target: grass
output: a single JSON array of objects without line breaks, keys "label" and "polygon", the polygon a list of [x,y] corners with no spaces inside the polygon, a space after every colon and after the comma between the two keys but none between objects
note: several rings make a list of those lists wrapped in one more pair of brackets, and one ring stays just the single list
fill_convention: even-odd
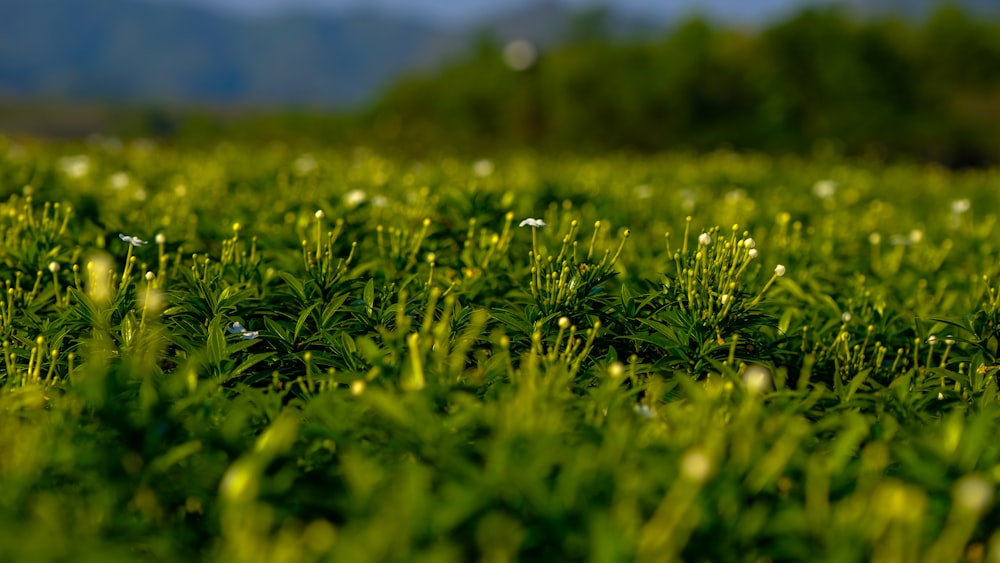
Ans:
[{"label": "grass", "polygon": [[[300,154],[284,148],[248,149],[223,144],[207,152],[179,152],[147,143],[27,146],[1,142],[0,275],[4,291],[0,304],[0,559],[12,561],[576,561],[985,561],[1000,557],[1000,512],[993,501],[1000,470],[998,387],[1000,320],[996,171],[951,172],[930,167],[722,154],[579,160],[515,155],[492,162],[386,160],[374,152]],[[544,226],[518,226],[526,218],[540,219]]]}]

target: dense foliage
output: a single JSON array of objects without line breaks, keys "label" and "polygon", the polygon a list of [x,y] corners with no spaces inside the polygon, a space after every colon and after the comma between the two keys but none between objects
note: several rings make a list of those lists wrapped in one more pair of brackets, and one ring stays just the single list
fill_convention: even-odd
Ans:
[{"label": "dense foliage", "polygon": [[278,148],[178,152],[142,143],[105,142],[87,147],[0,145],[0,279],[5,290],[0,309],[0,559],[7,561],[464,561],[779,560],[980,561],[1000,554],[1000,512],[993,502],[1000,471],[998,385],[1000,326],[997,171],[956,173],[934,168],[712,154],[590,160],[512,157],[499,160],[403,162],[365,151],[301,154]]},{"label": "dense foliage", "polygon": [[713,27],[697,19],[680,26],[658,41],[615,43],[593,38],[543,52],[537,64],[522,73],[509,69],[499,55],[500,47],[484,44],[475,55],[433,75],[405,81],[390,89],[377,105],[373,119],[386,141],[402,139],[487,147],[525,145],[550,149],[655,151],[670,148],[712,149],[721,146],[802,153],[819,147],[854,154],[889,156],[908,155],[959,166],[1000,160],[1000,134],[993,125],[1000,120],[1000,23],[971,17],[954,8],[944,8],[920,24],[893,19],[856,20],[835,9],[813,9],[755,32]]}]

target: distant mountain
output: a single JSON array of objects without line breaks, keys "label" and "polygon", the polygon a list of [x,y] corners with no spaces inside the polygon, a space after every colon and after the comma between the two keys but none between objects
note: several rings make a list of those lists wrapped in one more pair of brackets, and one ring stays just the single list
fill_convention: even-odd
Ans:
[{"label": "distant mountain", "polygon": [[[471,37],[486,35],[502,40],[519,35],[546,44],[570,32],[574,12],[552,2],[537,3],[471,30],[442,29],[425,22],[356,10],[339,14],[284,13],[270,18],[242,18],[188,4],[123,0],[0,0],[0,98],[41,97],[62,100],[108,100],[255,105],[284,104],[341,108],[363,101],[401,73],[431,67],[468,49]],[[622,32],[630,25],[612,17],[613,31]]]},{"label": "distant mountain", "polygon": [[426,48],[436,31],[425,24],[359,12],[339,17],[312,17],[301,13],[262,20],[240,19],[185,5],[154,4],[123,0],[0,0],[0,71],[0,96],[43,96],[52,98],[216,102],[238,102],[250,104],[291,103],[315,105],[342,105],[357,102],[414,62],[431,58]]}]

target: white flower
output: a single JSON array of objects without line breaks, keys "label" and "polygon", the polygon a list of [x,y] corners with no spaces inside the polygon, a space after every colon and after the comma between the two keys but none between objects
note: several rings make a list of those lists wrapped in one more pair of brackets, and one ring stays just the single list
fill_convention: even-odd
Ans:
[{"label": "white flower", "polygon": [[293,164],[296,173],[301,176],[307,175],[317,169],[317,162],[315,158],[312,154],[306,153],[296,159]]},{"label": "white flower", "polygon": [[155,279],[155,273],[151,271],[147,271],[145,275],[145,279],[148,281],[151,281]]},{"label": "white flower", "polygon": [[248,340],[256,339],[259,335],[259,331],[248,331],[238,322],[234,322],[231,326],[227,328],[227,332],[231,334],[239,334],[241,338]]},{"label": "white flower", "polygon": [[488,177],[494,172],[494,164],[489,159],[480,159],[473,163],[473,173],[478,177]]},{"label": "white flower", "polygon": [[712,242],[711,236],[707,233],[702,233],[698,238],[699,245],[706,246],[710,245]]},{"label": "white flower", "polygon": [[634,411],[638,414],[644,418],[652,420],[656,417],[655,410],[651,409],[648,405],[644,404],[635,404],[634,407]]},{"label": "white flower", "polygon": [[743,246],[748,249],[754,249],[756,244],[755,245],[755,240],[752,238],[748,238],[743,241]]},{"label": "white flower", "polygon": [[160,245],[165,244],[166,240],[166,238],[164,234],[160,233],[158,233],[155,238],[156,243]]},{"label": "white flower", "polygon": [[779,264],[775,267],[774,272],[776,276],[781,277],[785,275],[786,271],[786,269],[784,265]]},{"label": "white flower", "polygon": [[968,512],[977,513],[983,512],[993,501],[995,486],[990,480],[978,475],[966,475],[958,480],[953,491],[953,496],[958,508]]},{"label": "white flower", "polygon": [[959,199],[951,202],[951,212],[956,215],[964,213],[968,211],[971,207],[971,203],[969,199]]},{"label": "white flower", "polygon": [[757,250],[752,248],[748,252],[749,257],[752,259],[756,258],[758,256],[758,252]]},{"label": "white flower", "polygon": [[364,202],[368,198],[365,192],[359,189],[355,189],[346,193],[343,197],[344,201],[348,206],[355,207],[359,205]]},{"label": "white flower", "polygon": [[119,238],[135,247],[141,246],[147,244],[147,241],[144,241],[139,238],[134,236],[130,236],[120,233]]},{"label": "white flower", "polygon": [[765,392],[770,389],[772,377],[769,369],[764,366],[755,364],[748,367],[743,375],[743,381],[747,389],[750,394],[760,394]]},{"label": "white flower", "polygon": [[60,264],[57,261],[53,261],[49,263],[48,268],[51,273],[57,273],[61,268]]},{"label": "white flower", "polygon": [[536,228],[548,226],[544,220],[535,218],[526,218],[519,223],[519,227],[523,227],[528,226]]},{"label": "white flower", "polygon": [[843,323],[847,323],[851,321],[852,317],[852,313],[846,311],[842,314],[841,318]]},{"label": "white flower", "polygon": [[90,160],[88,156],[84,155],[77,155],[63,157],[59,159],[58,164],[65,174],[73,178],[80,178],[88,174],[90,167]]},{"label": "white flower", "polygon": [[117,190],[120,190],[128,186],[130,182],[130,179],[128,174],[124,172],[116,172],[110,176],[110,183],[113,188]]},{"label": "white flower", "polygon": [[830,199],[835,193],[838,185],[835,181],[829,180],[820,180],[813,185],[813,192],[819,199]]},{"label": "white flower", "polygon": [[322,219],[325,217],[325,213],[322,209],[318,209],[314,214],[314,216],[318,219]]}]

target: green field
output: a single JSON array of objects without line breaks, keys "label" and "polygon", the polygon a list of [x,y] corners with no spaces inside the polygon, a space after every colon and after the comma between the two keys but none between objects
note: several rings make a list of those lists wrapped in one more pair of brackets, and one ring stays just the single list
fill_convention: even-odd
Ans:
[{"label": "green field", "polygon": [[792,561],[1000,561],[1000,508],[993,502],[1000,473],[998,372],[1000,368],[1000,227],[1000,171],[955,172],[927,166],[723,154],[579,159],[513,155],[480,161],[435,158],[418,162],[385,158],[372,150],[330,152],[232,146],[179,151],[147,144],[23,145],[0,139],[0,336],[0,560],[7,561]]}]

